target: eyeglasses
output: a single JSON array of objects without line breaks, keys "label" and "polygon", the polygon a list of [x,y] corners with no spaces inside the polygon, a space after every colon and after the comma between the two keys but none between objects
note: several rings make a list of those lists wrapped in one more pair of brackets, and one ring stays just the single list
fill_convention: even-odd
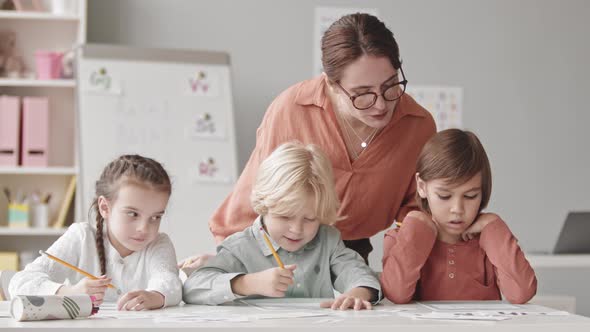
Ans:
[{"label": "eyeglasses", "polygon": [[404,93],[408,82],[405,76],[402,68],[400,66],[400,71],[402,75],[403,80],[393,84],[387,86],[382,90],[381,94],[378,94],[374,92],[368,92],[355,95],[351,95],[348,91],[341,86],[339,82],[335,82],[350,99],[354,107],[359,110],[365,110],[370,108],[376,103],[377,99],[380,95],[387,101],[394,101],[400,98]]}]

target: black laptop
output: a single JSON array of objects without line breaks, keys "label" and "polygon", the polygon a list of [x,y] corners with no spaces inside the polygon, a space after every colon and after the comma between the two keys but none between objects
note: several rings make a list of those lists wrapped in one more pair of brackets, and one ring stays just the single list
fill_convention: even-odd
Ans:
[{"label": "black laptop", "polygon": [[564,223],[555,246],[553,253],[556,254],[590,254],[590,212],[569,212]]}]

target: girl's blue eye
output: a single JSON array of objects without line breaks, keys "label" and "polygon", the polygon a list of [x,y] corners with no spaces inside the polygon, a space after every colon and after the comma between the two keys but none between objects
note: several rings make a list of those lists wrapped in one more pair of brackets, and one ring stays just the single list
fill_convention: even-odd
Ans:
[{"label": "girl's blue eye", "polygon": [[131,217],[137,217],[138,215],[137,213],[132,211],[128,211],[126,214]]},{"label": "girl's blue eye", "polygon": [[436,195],[442,200],[446,200],[450,199],[451,196],[450,195],[444,196],[440,195]]},{"label": "girl's blue eye", "polygon": [[478,196],[478,194],[474,194],[476,195],[465,195],[464,197],[467,199],[472,200],[477,198]]},{"label": "girl's blue eye", "polygon": [[163,216],[159,215],[161,216],[156,216],[152,217],[152,221],[159,221],[161,220]]}]

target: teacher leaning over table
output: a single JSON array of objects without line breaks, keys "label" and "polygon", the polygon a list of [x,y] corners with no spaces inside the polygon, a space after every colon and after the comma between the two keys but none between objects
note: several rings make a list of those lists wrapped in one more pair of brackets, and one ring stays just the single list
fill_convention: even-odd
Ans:
[{"label": "teacher leaning over table", "polygon": [[[359,13],[344,16],[332,24],[322,37],[322,60],[324,73],[317,77],[296,84],[286,89],[271,103],[256,133],[256,145],[234,189],[217,209],[208,224],[218,244],[226,237],[251,225],[257,216],[250,205],[250,192],[260,163],[280,144],[293,140],[319,145],[332,161],[336,186],[341,202],[340,215],[345,218],[334,225],[341,231],[346,246],[356,251],[367,261],[372,248],[369,238],[390,226],[394,220],[401,221],[410,210],[416,209],[414,176],[416,160],[424,143],[437,131],[432,116],[404,92],[408,81],[402,68],[398,45],[391,31],[375,16]],[[185,272],[189,273],[204,263],[208,255],[194,257],[185,262]]]}]

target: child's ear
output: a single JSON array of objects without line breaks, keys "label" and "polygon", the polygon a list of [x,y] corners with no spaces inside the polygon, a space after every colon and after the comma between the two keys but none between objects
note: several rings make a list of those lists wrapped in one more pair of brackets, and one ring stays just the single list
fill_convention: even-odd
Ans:
[{"label": "child's ear", "polygon": [[416,172],[415,177],[417,185],[417,190],[420,197],[424,199],[425,198],[427,197],[426,192],[426,182],[421,179],[418,172],[417,174]]},{"label": "child's ear", "polygon": [[108,216],[110,212],[110,208],[108,202],[108,201],[104,196],[100,196],[97,203],[99,212],[103,219],[107,219]]}]

